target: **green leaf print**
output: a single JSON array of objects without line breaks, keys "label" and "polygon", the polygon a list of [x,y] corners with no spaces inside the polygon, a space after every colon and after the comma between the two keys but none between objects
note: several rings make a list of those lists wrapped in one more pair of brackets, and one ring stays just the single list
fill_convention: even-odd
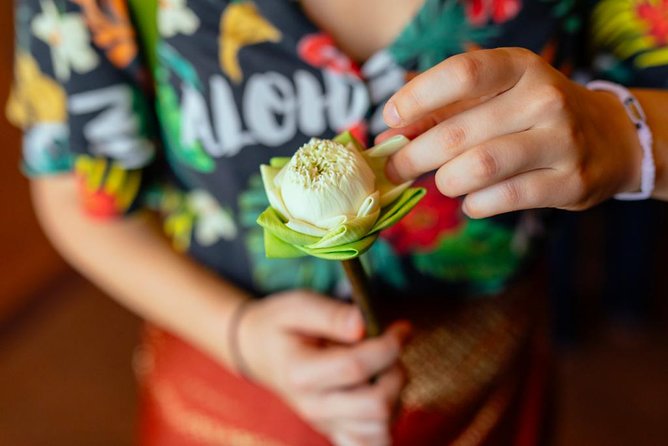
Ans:
[{"label": "green leaf print", "polygon": [[261,176],[259,174],[252,176],[249,180],[249,189],[242,194],[239,199],[239,206],[242,211],[241,213],[240,220],[241,225],[247,228],[255,228],[258,226],[256,222],[258,217],[264,212],[269,203],[264,188]]},{"label": "green leaf print", "polygon": [[424,274],[437,278],[456,282],[461,281],[471,282],[476,291],[485,292],[495,292],[502,288],[505,281],[517,270],[521,257],[512,250],[513,232],[486,220],[469,220],[464,226],[459,234],[453,234],[449,237],[445,237],[433,252],[425,254],[416,254],[412,256],[413,263],[418,270]]},{"label": "green leaf print", "polygon": [[376,275],[395,288],[400,289],[405,289],[409,285],[408,280],[404,272],[399,258],[394,251],[391,245],[380,237],[369,251],[363,255],[361,259],[368,271],[374,271]]},{"label": "green leaf print", "polygon": [[497,33],[496,27],[489,26],[483,27],[476,27],[468,22],[463,6],[459,0],[428,0],[425,5],[411,23],[391,46],[389,50],[396,60],[402,64],[413,61],[417,61],[417,69],[421,71],[427,70],[450,56],[466,51],[468,46],[475,45],[481,45]]},{"label": "green leaf print", "polygon": [[179,161],[199,172],[212,173],[215,169],[215,161],[204,149],[202,144],[198,142],[189,146],[184,146],[181,137],[181,107],[177,93],[169,80],[170,70],[181,80],[185,83],[189,83],[197,87],[201,85],[193,67],[172,48],[162,49],[168,45],[161,44],[159,52],[161,64],[156,70],[155,76],[157,87],[157,112],[160,118],[168,159],[172,165],[177,166]]},{"label": "green leaf print", "polygon": [[150,119],[150,111],[148,101],[147,102],[145,92],[138,88],[132,88],[132,106],[133,114],[137,117],[139,134],[146,139],[152,138],[155,134],[155,122]]},{"label": "green leaf print", "polygon": [[264,254],[264,248],[263,231],[255,229],[249,229],[246,240],[248,250],[250,254],[253,271],[253,277],[257,286],[264,292],[269,293],[276,292],[288,289],[307,288],[323,293],[331,292],[343,276],[339,262],[327,261],[312,257],[305,257],[294,259],[268,259]]},{"label": "green leaf print", "polygon": [[568,33],[573,34],[579,31],[582,26],[582,18],[577,8],[577,0],[541,0],[553,3],[552,10],[552,14],[556,17],[561,19],[561,27]]},{"label": "green leaf print", "polygon": [[178,53],[175,48],[163,42],[158,47],[158,55],[162,66],[168,67],[183,83],[187,84],[200,91],[204,90],[196,70],[192,64]]}]

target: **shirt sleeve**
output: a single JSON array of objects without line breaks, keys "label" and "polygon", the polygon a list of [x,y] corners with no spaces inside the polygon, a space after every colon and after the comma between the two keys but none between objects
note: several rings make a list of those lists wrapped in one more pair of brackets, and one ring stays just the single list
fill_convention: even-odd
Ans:
[{"label": "shirt sleeve", "polygon": [[595,47],[594,70],[597,76],[632,87],[658,88],[663,89],[668,88],[668,4],[662,0],[600,0],[593,4],[590,29]]},{"label": "shirt sleeve", "polygon": [[8,119],[23,130],[23,169],[28,176],[41,176],[74,171],[85,210],[96,216],[107,217],[125,214],[137,207],[141,190],[146,184],[147,169],[155,158],[156,139],[148,99],[148,73],[141,62],[139,47],[126,0],[16,0],[16,32],[15,77],[7,108]]}]

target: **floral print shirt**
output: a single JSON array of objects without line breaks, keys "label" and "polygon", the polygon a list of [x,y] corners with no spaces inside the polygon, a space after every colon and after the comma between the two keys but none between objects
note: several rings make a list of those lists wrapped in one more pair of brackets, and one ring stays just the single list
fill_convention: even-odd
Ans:
[{"label": "floral print shirt", "polygon": [[[587,61],[596,75],[629,85],[668,88],[668,0],[603,0],[587,4],[569,0],[428,0],[395,41],[359,66],[337,48],[332,38],[317,28],[305,15],[297,2],[286,0],[160,0],[158,13],[158,40],[155,54],[142,54],[139,35],[146,34],[131,12],[132,0],[16,0],[16,80],[8,105],[8,118],[24,129],[23,166],[29,176],[75,171],[84,209],[95,217],[110,218],[149,206],[164,215],[164,228],[178,250],[185,251],[236,284],[260,295],[288,288],[307,287],[328,293],[346,292],[339,265],[313,258],[272,260],[264,257],[262,232],[254,221],[268,203],[259,177],[259,165],[272,157],[290,155],[311,136],[329,137],[348,129],[366,143],[385,128],[380,114],[385,101],[412,76],[459,52],[503,46],[522,46],[537,52],[568,75]],[[450,296],[497,292],[522,269],[538,229],[533,213],[525,212],[472,222],[462,214],[459,201],[438,194],[432,176],[427,175],[416,182],[429,191],[425,199],[409,216],[384,234],[364,259],[380,285],[398,292],[427,292],[445,287]]]}]

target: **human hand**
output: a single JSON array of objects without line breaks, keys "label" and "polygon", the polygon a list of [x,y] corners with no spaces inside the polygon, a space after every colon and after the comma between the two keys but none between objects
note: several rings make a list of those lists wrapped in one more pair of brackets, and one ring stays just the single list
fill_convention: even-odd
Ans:
[{"label": "human hand", "polygon": [[254,303],[245,311],[238,327],[239,349],[251,376],[282,396],[300,415],[338,446],[373,445],[390,445],[390,426],[392,415],[405,381],[403,372],[398,362],[401,348],[411,328],[405,323],[394,324],[380,337],[363,340],[364,328],[361,315],[357,307],[306,291],[293,291],[272,296]]},{"label": "human hand", "polygon": [[399,133],[415,139],[393,157],[388,165],[388,177],[399,183],[436,169],[436,185],[443,194],[451,197],[464,196],[463,210],[471,217],[481,218],[516,210],[547,207],[575,210],[585,209],[618,193],[639,190],[642,152],[634,127],[618,99],[610,93],[589,90],[568,79],[537,55],[519,47],[469,52],[452,57],[415,78],[391,98],[384,111],[385,120],[393,129],[379,136],[381,141]]}]

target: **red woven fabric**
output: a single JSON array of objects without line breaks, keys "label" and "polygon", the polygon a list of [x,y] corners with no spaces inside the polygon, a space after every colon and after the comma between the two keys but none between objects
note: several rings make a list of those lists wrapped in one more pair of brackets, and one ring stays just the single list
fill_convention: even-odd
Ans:
[{"label": "red woven fabric", "polygon": [[[141,446],[255,446],[329,446],[329,442],[315,431],[272,392],[232,373],[183,341],[165,332],[152,328],[148,332],[143,352],[137,364],[143,391],[140,442]],[[402,412],[395,425],[394,436],[396,446],[492,445],[513,444],[513,437],[524,446],[530,446],[535,435],[538,414],[534,413],[528,418],[516,416],[527,413],[519,408],[524,392],[519,390],[520,374],[496,389],[469,413],[453,416],[431,411],[414,410]],[[534,411],[539,405],[536,399],[536,383],[545,381],[535,377],[530,379],[532,390],[528,403]],[[531,361],[539,374],[545,371],[542,365],[536,369],[536,360]],[[528,428],[529,435],[517,434]],[[518,420],[530,426],[517,426]]]}]

